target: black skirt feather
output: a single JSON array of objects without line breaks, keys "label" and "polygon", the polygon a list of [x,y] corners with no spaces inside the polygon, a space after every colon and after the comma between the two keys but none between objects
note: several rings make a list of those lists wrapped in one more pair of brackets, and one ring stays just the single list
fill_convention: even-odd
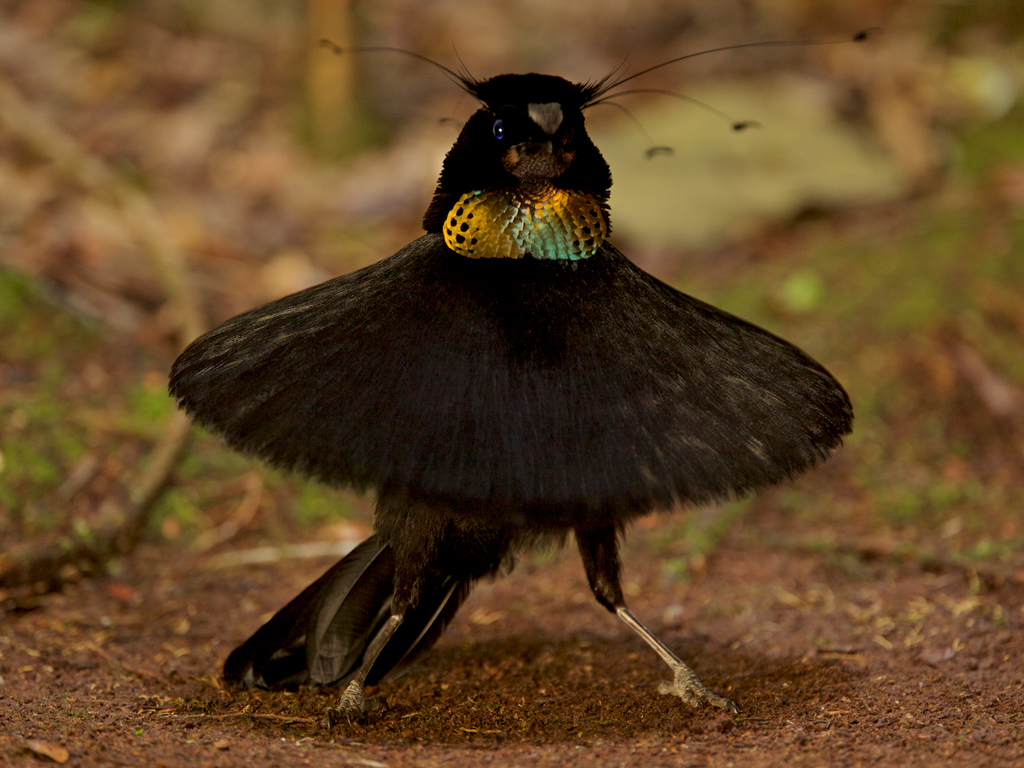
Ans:
[{"label": "black skirt feather", "polygon": [[828,455],[851,429],[852,409],[845,391],[822,366],[784,340],[667,286],[639,269],[609,244],[586,261],[470,260],[450,252],[439,234],[427,234],[382,262],[240,315],[194,341],[174,364],[170,391],[190,414],[238,449],[333,484],[366,488],[530,528],[607,526],[609,512],[619,520],[675,503],[717,500],[794,476]]}]

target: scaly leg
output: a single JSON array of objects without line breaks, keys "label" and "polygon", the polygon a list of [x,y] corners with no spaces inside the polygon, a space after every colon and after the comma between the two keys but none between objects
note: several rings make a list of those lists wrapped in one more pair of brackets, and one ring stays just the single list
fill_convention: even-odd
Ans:
[{"label": "scaly leg", "polygon": [[358,669],[343,693],[337,707],[327,710],[325,717],[328,727],[344,719],[351,721],[368,710],[362,689],[379,661],[384,661],[382,675],[402,662],[407,652],[412,652],[414,658],[421,640],[429,647],[437,638],[468,592],[468,584],[485,575],[496,572],[505,558],[515,537],[516,530],[495,527],[487,521],[453,515],[450,510],[419,504],[411,505],[407,498],[383,496],[379,498],[375,515],[377,540],[391,549],[394,565],[389,617],[369,643]]},{"label": "scaly leg", "polygon": [[708,690],[700,681],[696,674],[639,621],[626,605],[621,587],[620,573],[621,569],[618,553],[617,531],[612,525],[601,529],[575,531],[580,552],[590,585],[598,601],[608,610],[615,613],[652,648],[673,671],[674,677],[673,682],[664,682],[659,685],[659,693],[677,695],[690,706],[699,707],[705,704],[738,712],[736,703]]},{"label": "scaly leg", "polygon": [[677,695],[686,703],[696,708],[706,704],[723,709],[731,709],[734,713],[738,713],[738,707],[734,702],[710,691],[702,684],[697,675],[640,622],[624,604],[615,608],[616,614],[652,648],[673,671],[675,679],[671,682],[663,681],[658,688],[659,693]]},{"label": "scaly leg", "polygon": [[367,649],[362,662],[355,676],[348,685],[342,695],[337,708],[328,708],[325,713],[325,719],[328,730],[343,718],[349,721],[363,713],[366,708],[363,692],[364,683],[380,653],[403,621],[403,614],[393,614],[381,628]]}]

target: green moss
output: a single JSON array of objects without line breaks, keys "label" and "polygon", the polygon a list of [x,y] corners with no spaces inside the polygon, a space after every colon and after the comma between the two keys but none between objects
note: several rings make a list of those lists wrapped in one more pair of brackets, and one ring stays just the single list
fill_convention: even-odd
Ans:
[{"label": "green moss", "polygon": [[880,489],[878,495],[878,514],[880,522],[899,525],[908,525],[914,523],[919,519],[926,507],[923,499],[920,494],[911,488],[901,485],[889,485]]},{"label": "green moss", "polygon": [[27,276],[0,268],[0,336],[3,340],[3,355],[0,361],[15,371],[16,377],[11,385],[0,387],[0,449],[3,453],[3,467],[0,471],[0,503],[11,511],[11,518],[5,522],[5,528],[30,534],[44,532],[66,524],[64,505],[57,502],[52,496],[65,480],[71,467],[82,458],[93,439],[89,428],[78,418],[83,411],[67,394],[68,383],[73,379],[72,361],[86,359],[96,348],[99,338],[93,329],[52,303],[41,286]]},{"label": "green moss", "polygon": [[162,381],[159,385],[138,383],[129,386],[125,393],[125,401],[126,409],[119,415],[118,426],[123,432],[153,438],[157,437],[163,424],[175,409],[174,401],[168,396]]},{"label": "green moss", "polygon": [[782,283],[780,287],[780,292],[783,305],[791,312],[798,313],[806,313],[815,309],[821,302],[824,296],[824,287],[820,276],[817,271],[811,268],[801,268],[789,275]]},{"label": "green moss", "polygon": [[[253,459],[228,448],[219,437],[213,435],[200,427],[194,427],[194,438],[191,443],[192,450],[186,451],[180,459],[175,473],[184,480],[198,480],[208,476],[230,477],[239,475],[258,464]],[[274,472],[267,472],[267,486],[270,487],[280,475]]]},{"label": "green moss", "polygon": [[26,297],[29,292],[29,283],[26,277],[12,271],[0,268],[0,330],[6,330],[13,327],[26,315]]},{"label": "green moss", "polygon": [[151,517],[151,530],[157,531],[166,519],[172,518],[179,522],[186,530],[194,525],[204,516],[190,498],[190,495],[186,489],[172,487],[164,491],[155,502]]},{"label": "green moss", "polygon": [[304,526],[312,526],[335,520],[346,519],[353,516],[351,507],[347,501],[332,489],[310,482],[303,486],[295,506],[295,516],[298,523]]},{"label": "green moss", "polygon": [[749,511],[753,497],[748,497],[725,504],[694,508],[688,511],[679,524],[661,527],[652,538],[650,546],[656,553],[664,555],[676,555],[665,560],[662,567],[664,577],[671,581],[688,580],[691,569],[715,552],[734,523]]},{"label": "green moss", "polygon": [[0,267],[0,336],[3,340],[3,361],[9,363],[37,362],[45,372],[61,372],[61,360],[55,355],[60,349],[74,345],[86,351],[99,339],[95,328],[79,317],[66,312],[59,304],[55,310],[54,301],[40,285],[28,276]]},{"label": "green moss", "polygon": [[1024,107],[1018,106],[999,120],[965,132],[957,139],[957,170],[970,177],[979,176],[996,165],[1024,160],[1024,143],[1020,140],[1024,132]]}]

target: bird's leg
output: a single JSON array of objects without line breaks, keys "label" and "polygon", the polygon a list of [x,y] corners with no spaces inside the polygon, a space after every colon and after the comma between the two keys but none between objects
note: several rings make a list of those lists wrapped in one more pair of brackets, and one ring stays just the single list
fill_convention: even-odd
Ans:
[{"label": "bird's leg", "polygon": [[338,707],[325,710],[325,719],[328,730],[343,718],[349,720],[362,714],[367,709],[363,691],[365,681],[378,657],[404,619],[404,613],[393,613],[377,633],[365,652],[361,665],[341,696]]},{"label": "bird's leg", "polygon": [[659,684],[659,693],[677,695],[690,706],[699,707],[707,704],[718,708],[739,711],[735,703],[708,690],[700,681],[696,674],[638,620],[625,604],[620,577],[621,568],[618,552],[617,530],[613,525],[598,529],[577,529],[575,533],[583,562],[591,588],[597,599],[604,607],[618,616],[652,648],[673,671],[674,680]]},{"label": "bird's leg", "polygon": [[325,712],[325,719],[328,729],[343,718],[349,721],[365,712],[367,707],[363,692],[365,682],[381,653],[403,622],[406,610],[416,607],[420,590],[436,554],[446,526],[443,515],[421,516],[424,522],[416,523],[417,517],[409,514],[407,505],[380,497],[375,514],[375,526],[378,536],[392,548],[395,560],[391,601],[391,616],[374,637],[365,651],[361,665],[341,696],[338,706]]},{"label": "bird's leg", "polygon": [[394,559],[394,570],[391,599],[391,616],[374,637],[365,651],[361,665],[343,693],[337,707],[325,713],[328,727],[344,718],[350,720],[367,710],[362,688],[381,654],[403,622],[407,611],[414,629],[422,592],[443,583],[451,584],[479,578],[498,569],[510,546],[510,534],[502,529],[483,523],[455,518],[445,509],[426,506],[411,507],[406,498],[381,495],[374,517],[377,536],[391,548]]},{"label": "bird's leg", "polygon": [[722,709],[728,709],[738,713],[738,707],[734,702],[707,689],[695,673],[642,624],[625,605],[619,605],[615,612],[623,621],[651,646],[673,671],[674,675],[673,681],[662,681],[658,687],[659,693],[679,696],[683,701],[693,707],[698,708],[706,704]]}]

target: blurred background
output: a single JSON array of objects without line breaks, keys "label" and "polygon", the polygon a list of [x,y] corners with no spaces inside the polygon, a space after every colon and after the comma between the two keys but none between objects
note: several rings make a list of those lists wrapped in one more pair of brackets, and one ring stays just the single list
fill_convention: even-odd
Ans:
[{"label": "blurred background", "polygon": [[[856,410],[855,434],[825,469],[751,500],[644,523],[672,527],[660,544],[666,578],[694,578],[738,518],[774,545],[975,563],[1024,571],[1024,158],[1024,6],[1017,0],[672,0],[507,0],[469,4],[449,0],[5,0],[0,3],[0,543],[0,585],[59,581],[96,568],[117,572],[117,556],[138,543],[211,555],[294,539],[348,542],[368,532],[372,500],[278,473],[225,450],[214,437],[184,430],[166,393],[166,373],[177,352],[196,334],[250,307],[375,262],[415,238],[442,160],[475,102],[430,65],[396,53],[337,54],[319,44],[401,47],[483,78],[507,72],[540,71],[582,81],[637,71],[689,52],[759,41],[838,41],[828,45],[748,48],[693,58],[631,81],[629,87],[673,90],[710,108],[655,94],[629,95],[588,112],[588,129],[612,166],[614,243],[659,278],[789,338],[823,362],[848,387]],[[867,42],[841,42],[870,27]],[[48,565],[30,573],[42,547]],[[759,124],[735,133],[736,119]]]}]

